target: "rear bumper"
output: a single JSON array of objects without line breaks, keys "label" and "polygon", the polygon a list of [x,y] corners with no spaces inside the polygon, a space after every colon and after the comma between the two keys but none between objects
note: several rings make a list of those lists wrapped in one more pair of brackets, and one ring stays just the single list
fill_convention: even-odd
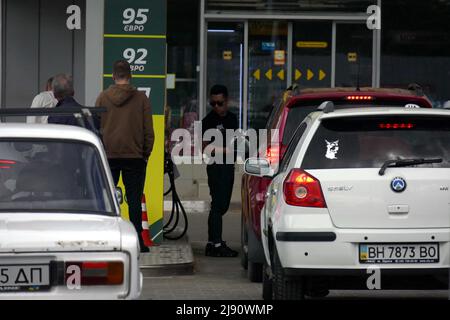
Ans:
[{"label": "rear bumper", "polygon": [[[269,239],[272,238],[282,266],[288,276],[306,276],[306,279],[327,278],[331,288],[355,288],[368,289],[367,281],[374,272],[379,270],[384,288],[388,288],[387,283],[400,281],[399,285],[391,288],[406,288],[409,283],[419,282],[418,289],[425,289],[431,278],[437,278],[443,289],[447,289],[449,285],[450,251],[450,228],[410,229],[344,229],[336,228],[326,210],[302,208],[289,208],[275,212],[269,218],[268,224],[270,227],[271,237],[264,232],[264,247],[267,261],[269,257]],[[360,261],[360,244],[414,244],[412,243],[439,244],[439,261],[431,263],[365,263]],[[350,286],[351,280],[356,280],[356,286]],[[428,280],[422,281],[423,277]]]},{"label": "rear bumper", "polygon": [[[446,268],[431,268],[413,269],[400,268],[396,269],[381,269],[379,275],[378,289],[389,290],[449,290],[449,270]],[[367,270],[355,269],[297,269],[285,268],[285,273],[288,277],[295,278],[305,277],[307,283],[314,284],[325,284],[328,289],[347,290],[369,290],[372,283],[371,277],[374,271],[368,272]]]},{"label": "rear bumper", "polygon": [[[335,276],[366,277],[366,278],[371,274],[368,274],[367,269],[312,269],[290,268],[285,268],[284,270],[287,276]],[[392,277],[401,276],[426,276],[449,277],[449,268],[432,268],[410,269],[401,268],[395,269],[388,269],[386,268],[381,270],[382,276],[394,276]]]},{"label": "rear bumper", "polygon": [[[401,269],[408,270],[411,274],[418,273],[430,273],[446,271],[450,268],[450,229],[410,229],[406,230],[390,229],[334,229],[316,231],[308,230],[277,230],[274,235],[275,243],[282,266],[287,269],[298,269],[301,274],[309,270],[313,273],[327,270],[338,270],[344,273],[350,273],[359,272],[366,273],[368,268],[375,266],[383,270],[390,270],[402,273]],[[396,263],[372,264],[359,262],[359,245],[365,243],[439,243],[439,262],[431,263]]]},{"label": "rear bumper", "polygon": [[[19,265],[36,264],[36,260],[41,264],[49,264],[50,268],[50,287],[46,288],[41,291],[0,291],[0,300],[14,300],[18,299],[25,300],[105,300],[128,299],[139,299],[142,290],[143,280],[143,276],[139,269],[138,260],[133,258],[133,255],[127,252],[50,252],[48,253],[26,253],[13,255],[9,254],[0,254],[0,265]],[[65,272],[64,263],[68,261],[122,261],[124,264],[124,282],[120,285],[104,286],[82,286],[79,288],[71,288],[65,284]]]},{"label": "rear bumper", "polygon": [[291,242],[332,242],[336,240],[336,233],[332,232],[277,232],[276,237],[276,241]]}]

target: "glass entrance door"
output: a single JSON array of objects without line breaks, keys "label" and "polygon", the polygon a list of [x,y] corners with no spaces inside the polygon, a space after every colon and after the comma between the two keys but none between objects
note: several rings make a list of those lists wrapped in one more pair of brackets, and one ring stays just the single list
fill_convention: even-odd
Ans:
[{"label": "glass entrance door", "polygon": [[[207,67],[205,101],[208,101],[208,90],[215,84],[222,84],[228,86],[230,110],[239,117],[241,128],[263,129],[271,111],[290,83],[297,83],[302,88],[353,87],[372,86],[373,62],[373,32],[363,23],[323,21],[251,21],[245,22],[230,21],[222,22],[208,22],[206,63]],[[212,109],[206,104],[204,111],[208,112]]]},{"label": "glass entrance door", "polygon": [[330,87],[332,74],[331,69],[332,63],[332,22],[328,21],[302,21],[293,23],[293,57],[292,82],[298,84],[302,88],[307,88]]},{"label": "glass entrance door", "polygon": [[[237,115],[240,122],[240,127],[242,127],[243,99],[243,76],[244,24],[239,22],[208,22],[208,36],[207,41],[208,45],[207,58],[207,95],[209,95],[209,91],[212,86],[216,84],[226,85],[229,95],[229,110]],[[211,108],[208,104],[206,107],[206,113],[210,112]]]},{"label": "glass entrance door", "polygon": [[286,88],[287,84],[287,72],[288,74],[287,65],[288,22],[267,22],[255,21],[249,23],[248,48],[248,64],[249,68],[247,122],[247,128],[260,129],[264,127],[275,102]]},{"label": "glass entrance door", "polygon": [[336,50],[335,73],[335,87],[372,87],[372,77],[373,67],[372,63],[373,53],[373,31],[368,29],[365,24],[345,23],[338,23],[336,26]]}]

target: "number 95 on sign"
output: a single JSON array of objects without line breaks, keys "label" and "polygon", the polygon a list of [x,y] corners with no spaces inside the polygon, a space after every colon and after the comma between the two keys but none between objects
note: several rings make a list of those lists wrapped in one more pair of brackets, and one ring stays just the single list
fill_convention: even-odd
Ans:
[{"label": "number 95 on sign", "polygon": [[150,16],[149,9],[138,8],[140,9],[127,8],[123,12],[123,19],[124,31],[129,32],[137,32],[135,31],[143,32],[145,29],[145,25],[149,20],[149,14]]}]

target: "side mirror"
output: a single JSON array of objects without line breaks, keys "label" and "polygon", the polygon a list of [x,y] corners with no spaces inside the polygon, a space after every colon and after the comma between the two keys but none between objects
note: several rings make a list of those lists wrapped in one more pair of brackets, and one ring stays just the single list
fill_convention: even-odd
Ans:
[{"label": "side mirror", "polygon": [[116,197],[119,202],[119,204],[123,204],[123,200],[124,201],[122,189],[120,187],[116,187]]},{"label": "side mirror", "polygon": [[268,176],[270,177],[274,175],[274,172],[272,168],[268,159],[262,158],[250,158],[245,161],[244,170],[247,174],[261,177]]}]

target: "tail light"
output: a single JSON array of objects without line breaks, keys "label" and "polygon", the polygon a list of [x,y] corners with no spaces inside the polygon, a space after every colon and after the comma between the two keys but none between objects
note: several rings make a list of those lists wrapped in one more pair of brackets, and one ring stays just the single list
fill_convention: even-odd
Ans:
[{"label": "tail light", "polygon": [[295,206],[307,207],[326,208],[326,204],[319,180],[301,169],[292,169],[284,182],[283,188],[285,200],[287,204]]},{"label": "tail light", "polygon": [[[124,267],[123,262],[115,261],[111,261],[109,262],[66,262],[65,265],[66,266],[65,271],[70,266],[76,265],[80,268],[81,272],[81,285],[121,285],[124,280]],[[70,275],[66,273],[66,282]]]},{"label": "tail light", "polygon": [[379,126],[380,129],[412,129],[416,126],[414,124],[410,123],[380,123]]},{"label": "tail light", "polygon": [[16,164],[16,161],[10,160],[8,160],[0,159],[0,164],[8,164],[6,165]]},{"label": "tail light", "polygon": [[279,146],[275,145],[273,145],[268,147],[266,153],[266,157],[269,161],[272,164],[276,164],[279,162],[280,154],[280,150]]},{"label": "tail light", "polygon": [[361,95],[350,95],[352,96],[347,96],[346,99],[350,101],[369,101],[374,99],[373,96]]},{"label": "tail light", "polygon": [[8,160],[0,159],[0,169],[11,169],[11,165],[17,164],[16,163],[16,161],[10,160]]}]

